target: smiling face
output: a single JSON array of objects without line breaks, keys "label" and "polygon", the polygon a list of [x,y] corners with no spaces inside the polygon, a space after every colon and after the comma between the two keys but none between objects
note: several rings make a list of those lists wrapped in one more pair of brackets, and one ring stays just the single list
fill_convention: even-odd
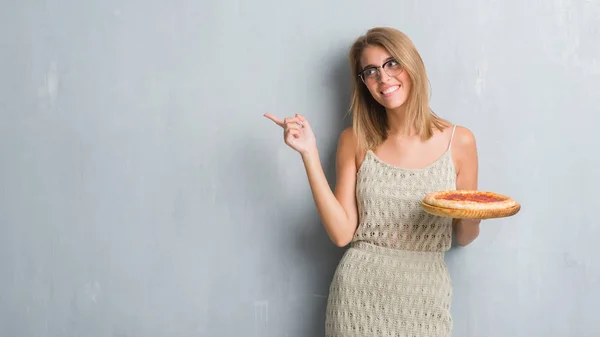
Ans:
[{"label": "smiling face", "polygon": [[[374,27],[356,39],[350,49],[348,55],[353,84],[351,103],[353,127],[357,136],[358,144],[364,149],[374,149],[387,139],[390,129],[408,134],[414,131],[424,140],[431,138],[435,128],[442,130],[447,123],[432,113],[429,102],[429,82],[423,61],[415,45],[405,33],[390,27]],[[397,125],[390,126],[390,122]]]},{"label": "smiling face", "polygon": [[363,50],[360,61],[362,71],[361,76],[363,81],[370,93],[376,101],[388,110],[395,110],[402,107],[406,102],[410,92],[411,86],[411,82],[408,73],[402,69],[402,65],[395,60],[385,48],[376,45],[367,47]]}]

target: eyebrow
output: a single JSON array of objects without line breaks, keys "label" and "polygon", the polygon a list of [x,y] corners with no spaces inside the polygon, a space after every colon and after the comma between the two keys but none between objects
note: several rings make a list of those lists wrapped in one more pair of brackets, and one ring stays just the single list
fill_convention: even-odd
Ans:
[{"label": "eyebrow", "polygon": [[[377,67],[373,64],[369,64],[365,66],[361,69],[364,70],[371,67]],[[383,64],[389,61],[395,59],[393,58],[395,57],[392,56],[388,57],[388,58],[384,60],[382,64]]]}]

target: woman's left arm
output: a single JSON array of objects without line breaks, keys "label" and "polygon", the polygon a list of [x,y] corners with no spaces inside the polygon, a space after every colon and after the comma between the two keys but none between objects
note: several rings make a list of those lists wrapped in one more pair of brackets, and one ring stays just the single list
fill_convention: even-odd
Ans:
[{"label": "woman's left arm", "polygon": [[[453,149],[455,164],[457,169],[456,188],[459,190],[476,190],[478,187],[478,157],[475,138],[472,132],[466,128],[457,126],[455,133],[453,145]],[[478,237],[480,228],[479,227],[481,220],[461,219],[454,219],[453,223],[453,227],[456,243],[461,246],[465,246],[471,243]]]}]

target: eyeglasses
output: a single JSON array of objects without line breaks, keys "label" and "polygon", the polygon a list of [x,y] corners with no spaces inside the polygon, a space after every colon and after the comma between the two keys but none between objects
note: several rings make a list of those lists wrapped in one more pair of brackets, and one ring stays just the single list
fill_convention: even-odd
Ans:
[{"label": "eyeglasses", "polygon": [[365,84],[368,82],[377,80],[381,74],[380,73],[379,68],[383,68],[386,74],[390,76],[396,76],[402,73],[403,69],[399,62],[393,59],[386,62],[382,66],[377,66],[367,67],[357,74],[362,80]]}]

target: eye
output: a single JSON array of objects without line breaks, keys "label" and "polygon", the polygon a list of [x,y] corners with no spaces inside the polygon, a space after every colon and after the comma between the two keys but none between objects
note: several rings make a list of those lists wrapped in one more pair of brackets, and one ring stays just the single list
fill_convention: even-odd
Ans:
[{"label": "eye", "polygon": [[399,61],[398,63],[396,60],[391,60],[387,62],[385,66],[392,68],[396,68],[400,67]]},{"label": "eye", "polygon": [[364,76],[372,76],[376,74],[377,72],[376,68],[368,68],[364,70],[363,73]]}]

